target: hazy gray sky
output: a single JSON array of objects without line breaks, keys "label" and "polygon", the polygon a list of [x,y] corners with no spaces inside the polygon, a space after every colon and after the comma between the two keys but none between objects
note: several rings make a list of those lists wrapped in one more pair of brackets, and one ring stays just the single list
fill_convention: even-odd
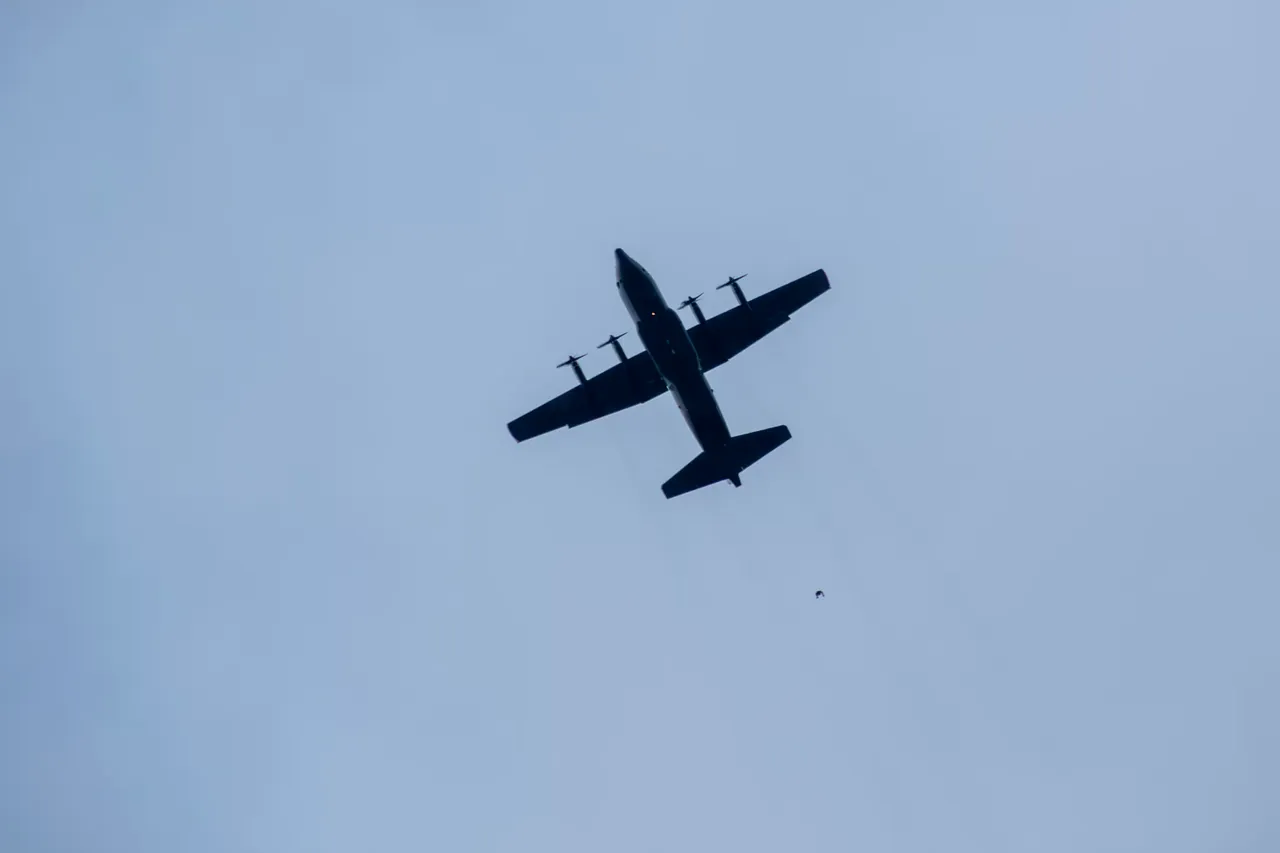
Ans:
[{"label": "hazy gray sky", "polygon": [[[0,6],[0,511],[0,846],[6,853],[436,851],[1124,851],[1259,853],[1280,849],[1280,484],[1280,201],[1277,6],[1271,2],[877,3],[441,3],[422,2],[18,3]],[[613,247],[626,247],[676,300],[746,271],[750,296],[823,266],[834,287],[785,328],[711,376],[735,433],[786,423],[795,439],[729,485],[666,501],[659,486],[698,451],[670,398],[517,447],[504,424],[573,381],[556,363],[576,351],[593,374],[613,357],[590,348],[629,325],[613,284]],[[733,303],[711,291],[708,314]]]}]

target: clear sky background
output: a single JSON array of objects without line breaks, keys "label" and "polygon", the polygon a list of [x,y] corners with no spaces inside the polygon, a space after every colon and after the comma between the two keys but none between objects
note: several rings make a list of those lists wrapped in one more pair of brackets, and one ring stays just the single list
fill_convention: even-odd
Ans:
[{"label": "clear sky background", "polygon": [[[1280,849],[1280,329],[1279,6],[1266,0],[1032,3],[466,2],[8,2],[0,11],[0,840],[5,853],[437,851],[969,851],[1261,853]],[[711,378],[733,432],[787,423],[795,438],[729,485],[666,501],[659,486],[698,451],[670,398],[517,446],[504,424],[573,382],[555,363],[574,351],[593,374],[614,358],[594,345],[630,326],[612,279],[616,245],[647,266],[672,301],[705,289],[708,314],[733,304],[712,286],[740,272],[751,296],[822,266],[834,289]]]}]

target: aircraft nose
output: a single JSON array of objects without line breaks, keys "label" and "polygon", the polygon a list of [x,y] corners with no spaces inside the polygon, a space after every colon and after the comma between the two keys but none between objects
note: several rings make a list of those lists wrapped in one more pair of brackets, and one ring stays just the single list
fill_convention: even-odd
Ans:
[{"label": "aircraft nose", "polygon": [[636,270],[636,264],[627,254],[622,248],[615,248],[615,258],[618,280],[622,281],[626,280]]}]

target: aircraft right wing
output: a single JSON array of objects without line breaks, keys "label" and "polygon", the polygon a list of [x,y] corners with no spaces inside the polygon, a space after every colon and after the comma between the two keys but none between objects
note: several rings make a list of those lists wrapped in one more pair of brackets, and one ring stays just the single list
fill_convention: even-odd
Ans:
[{"label": "aircraft right wing", "polygon": [[658,397],[668,389],[647,351],[642,351],[618,363],[510,422],[507,428],[518,443],[566,426],[572,428]]},{"label": "aircraft right wing", "polygon": [[747,301],[733,278],[721,287],[732,286],[740,305],[689,327],[688,332],[698,353],[703,371],[709,371],[725,363],[791,319],[792,314],[831,288],[825,270],[819,269]]}]

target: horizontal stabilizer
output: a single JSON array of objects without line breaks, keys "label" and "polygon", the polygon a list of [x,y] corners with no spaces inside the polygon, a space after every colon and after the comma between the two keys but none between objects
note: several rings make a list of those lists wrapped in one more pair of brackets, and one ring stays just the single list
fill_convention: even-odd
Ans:
[{"label": "horizontal stabilizer", "polygon": [[671,498],[726,480],[740,486],[739,474],[792,437],[786,425],[781,425],[732,437],[724,447],[701,453],[665,483],[662,488],[665,496]]}]

